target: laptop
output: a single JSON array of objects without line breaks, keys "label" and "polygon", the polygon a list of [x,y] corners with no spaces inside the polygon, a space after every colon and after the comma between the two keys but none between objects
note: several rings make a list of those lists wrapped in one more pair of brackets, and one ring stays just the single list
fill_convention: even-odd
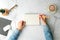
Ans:
[{"label": "laptop", "polygon": [[4,18],[0,18],[0,34],[1,34],[5,36],[7,36],[8,31],[5,32],[3,29],[4,27],[11,24],[11,20],[6,19]]}]

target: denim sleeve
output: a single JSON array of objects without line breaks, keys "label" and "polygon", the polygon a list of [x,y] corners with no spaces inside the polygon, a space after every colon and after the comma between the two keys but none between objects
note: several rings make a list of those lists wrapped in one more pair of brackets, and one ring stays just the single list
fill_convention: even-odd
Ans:
[{"label": "denim sleeve", "polygon": [[18,37],[21,32],[22,31],[20,31],[17,29],[15,29],[12,33],[8,39],[9,40],[17,40]]},{"label": "denim sleeve", "polygon": [[53,36],[51,31],[49,27],[47,25],[43,25],[43,26],[44,33],[46,40],[53,40]]}]

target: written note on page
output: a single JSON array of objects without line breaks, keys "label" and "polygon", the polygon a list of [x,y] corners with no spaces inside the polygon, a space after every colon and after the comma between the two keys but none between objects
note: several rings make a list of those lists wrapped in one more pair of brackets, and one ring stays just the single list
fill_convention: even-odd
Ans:
[{"label": "written note on page", "polygon": [[32,14],[25,14],[24,17],[25,22],[26,20],[26,25],[39,25],[40,24],[39,21],[39,15],[38,14],[34,14],[30,13]]}]

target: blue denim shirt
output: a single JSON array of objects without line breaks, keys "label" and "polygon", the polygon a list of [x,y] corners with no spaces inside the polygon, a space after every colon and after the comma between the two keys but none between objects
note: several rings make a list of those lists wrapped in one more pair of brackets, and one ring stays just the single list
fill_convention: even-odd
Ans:
[{"label": "blue denim shirt", "polygon": [[18,37],[21,32],[20,30],[16,29],[12,32],[12,33],[8,39],[9,40],[17,40]]},{"label": "blue denim shirt", "polygon": [[44,32],[46,40],[53,40],[53,36],[51,31],[49,27],[46,25],[41,26],[43,27]]},{"label": "blue denim shirt", "polygon": [[[53,37],[51,31],[48,26],[44,25],[42,26],[43,28],[46,40],[53,40]],[[8,40],[17,40],[18,37],[21,32],[22,31],[20,31],[16,29],[17,30],[14,30],[12,34],[9,38]]]}]

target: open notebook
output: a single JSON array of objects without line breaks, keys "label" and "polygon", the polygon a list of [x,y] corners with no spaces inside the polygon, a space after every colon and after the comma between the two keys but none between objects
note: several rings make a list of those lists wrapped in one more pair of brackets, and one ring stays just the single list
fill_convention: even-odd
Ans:
[{"label": "open notebook", "polygon": [[39,14],[30,13],[26,13],[24,16],[24,20],[26,21],[26,25],[40,25],[39,18]]},{"label": "open notebook", "polygon": [[11,24],[11,20],[5,19],[4,18],[0,18],[0,34],[7,36],[8,31],[5,32],[3,29],[4,27],[10,24]]}]

